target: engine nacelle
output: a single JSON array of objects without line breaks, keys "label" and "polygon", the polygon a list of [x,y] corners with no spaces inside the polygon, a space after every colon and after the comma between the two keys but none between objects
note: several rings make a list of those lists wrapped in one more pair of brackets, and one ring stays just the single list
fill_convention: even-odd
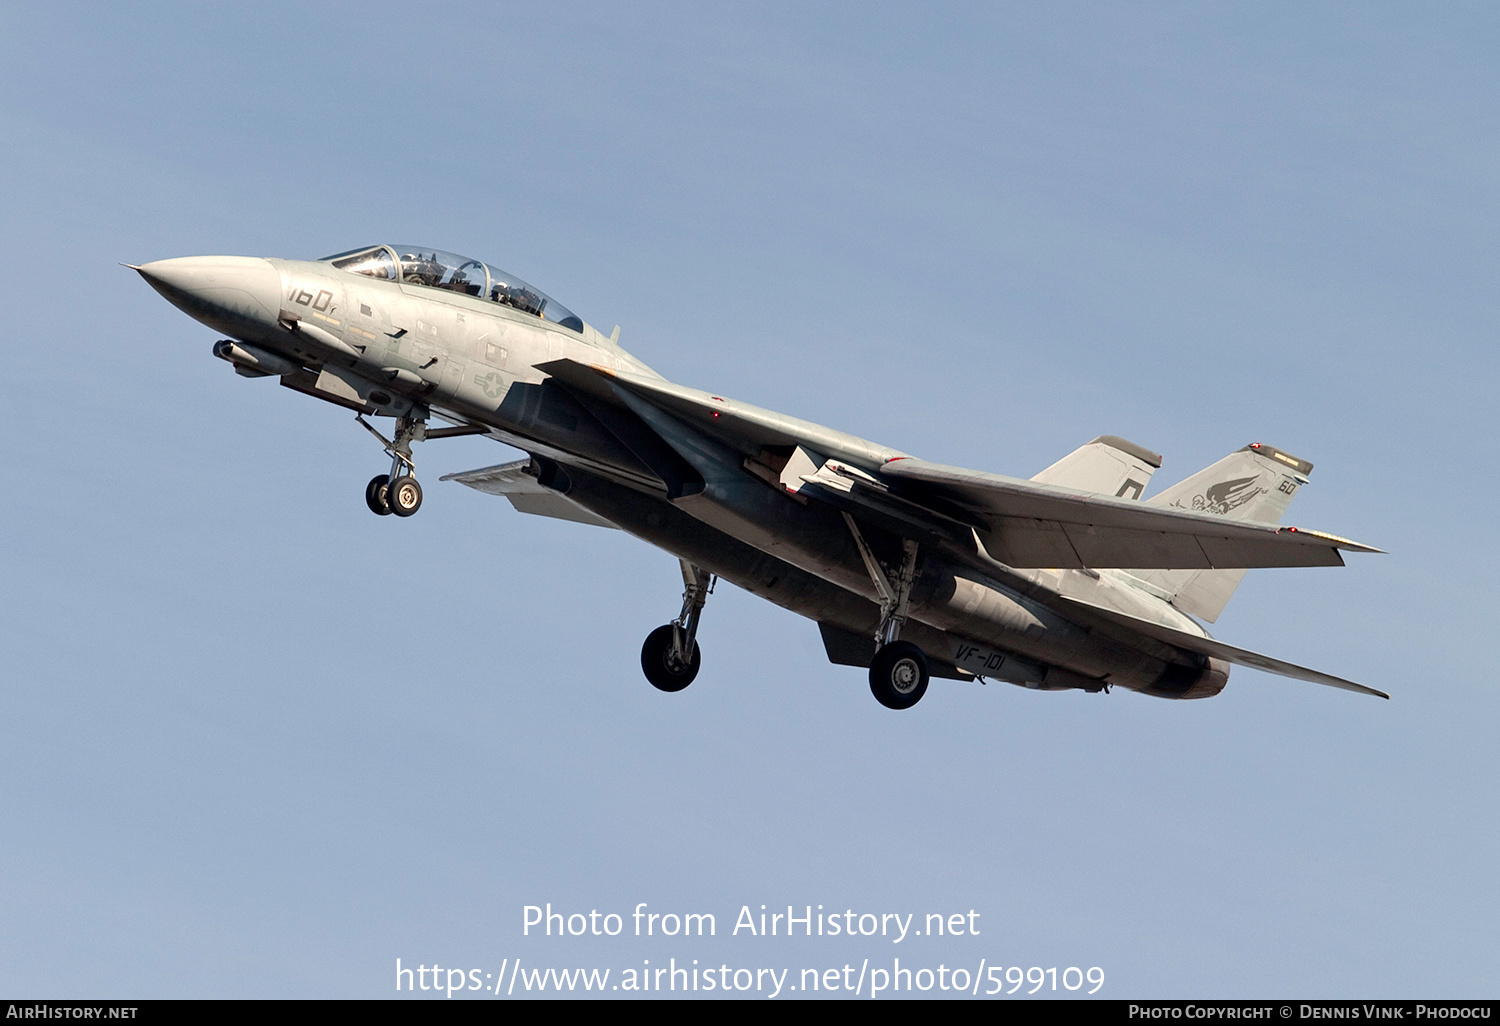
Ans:
[{"label": "engine nacelle", "polygon": [[1168,665],[1157,680],[1151,686],[1131,688],[1143,694],[1170,699],[1192,699],[1213,697],[1221,692],[1226,685],[1230,667],[1226,661],[1211,657],[1202,657],[1201,665],[1189,666],[1173,663]]}]

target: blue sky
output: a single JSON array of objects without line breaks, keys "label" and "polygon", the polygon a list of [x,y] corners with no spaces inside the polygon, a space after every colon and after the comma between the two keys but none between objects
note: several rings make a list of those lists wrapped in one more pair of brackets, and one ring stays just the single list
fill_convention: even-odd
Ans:
[{"label": "blue sky", "polygon": [[[1103,967],[1106,996],[1493,996],[1497,969],[1494,524],[1500,18],[1487,5],[823,6],[569,5],[472,8],[9,4],[0,11],[0,178],[11,437],[0,618],[7,683],[0,696],[0,993],[33,996],[387,996],[402,964],[638,966],[647,959],[819,968],[857,961]],[[517,455],[474,438],[419,449],[428,498],[417,519],[372,518],[360,499],[380,453],[343,411],[233,373],[208,352],[214,339],[117,264],[209,252],[309,258],[377,240],[414,241],[475,256],[528,278],[672,379],[845,429],[938,461],[1027,477],[1098,433],[1119,434],[1166,455],[1159,481],[1171,482],[1256,439],[1317,464],[1288,519],[1390,549],[1340,569],[1254,572],[1214,629],[1218,637],[1391,691],[1389,704],[1238,668],[1222,696],[1198,704],[937,683],[917,710],[894,715],[873,703],[861,671],[827,665],[814,625],[723,585],[704,616],[704,672],[685,693],[658,695],[639,676],[640,639],[677,612],[675,560],[623,535],[535,518],[436,477]],[[878,942],[725,937],[742,904],[918,913],[979,910],[982,936]],[[701,941],[521,937],[523,905],[714,912],[720,936]]]}]

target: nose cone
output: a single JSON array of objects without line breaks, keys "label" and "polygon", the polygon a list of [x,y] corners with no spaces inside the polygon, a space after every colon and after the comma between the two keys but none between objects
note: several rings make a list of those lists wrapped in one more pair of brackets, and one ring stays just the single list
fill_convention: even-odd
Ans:
[{"label": "nose cone", "polygon": [[165,298],[193,318],[220,331],[243,338],[249,335],[259,336],[274,329],[281,304],[281,276],[277,269],[266,259],[228,256],[204,256],[160,260],[135,268],[142,277]]}]

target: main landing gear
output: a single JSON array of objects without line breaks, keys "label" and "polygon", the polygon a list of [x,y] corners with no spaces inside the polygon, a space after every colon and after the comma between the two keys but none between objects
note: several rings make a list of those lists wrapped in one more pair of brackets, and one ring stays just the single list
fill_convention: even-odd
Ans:
[{"label": "main landing gear", "polygon": [[646,639],[641,652],[641,663],[644,674],[652,685],[665,692],[677,692],[687,687],[695,678],[701,665],[701,653],[696,640],[696,632],[707,597],[713,590],[714,578],[706,571],[684,560],[679,560],[685,587],[681,613],[677,619],[652,631]]},{"label": "main landing gear", "polygon": [[912,643],[898,640],[879,648],[871,664],[869,672],[872,695],[883,705],[892,709],[906,709],[916,704],[924,696],[929,680],[929,673],[925,656],[919,647]]},{"label": "main landing gear", "polygon": [[365,490],[365,502],[371,511],[381,516],[394,514],[400,517],[408,517],[416,513],[422,504],[423,492],[415,476],[415,466],[411,451],[412,442],[484,432],[483,427],[467,426],[429,430],[426,423],[427,412],[426,408],[414,407],[412,413],[396,419],[395,440],[388,440],[358,413],[356,420],[379,440],[392,459],[391,472],[373,477]]},{"label": "main landing gear", "polygon": [[917,542],[903,538],[903,559],[894,579],[890,579],[867,545],[852,517],[844,512],[844,517],[880,599],[881,619],[875,635],[877,650],[869,669],[870,689],[878,702],[890,709],[906,709],[915,705],[925,694],[929,681],[929,671],[925,655],[917,645],[898,639],[906,618],[911,589],[916,575]]}]

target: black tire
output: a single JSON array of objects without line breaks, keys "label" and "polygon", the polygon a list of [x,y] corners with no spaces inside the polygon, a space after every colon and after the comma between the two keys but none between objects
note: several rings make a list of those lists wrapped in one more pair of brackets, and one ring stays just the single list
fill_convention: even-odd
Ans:
[{"label": "black tire", "polygon": [[641,663],[644,674],[650,683],[663,692],[678,692],[693,682],[701,666],[701,652],[696,640],[692,643],[691,660],[685,665],[671,658],[674,627],[669,624],[653,630],[646,639],[641,652]]},{"label": "black tire", "polygon": [[368,508],[379,516],[390,515],[392,511],[386,500],[386,493],[389,480],[388,475],[376,475],[367,485],[365,497]]},{"label": "black tire", "polygon": [[416,479],[406,474],[398,477],[387,487],[386,496],[391,512],[398,516],[409,517],[418,511],[422,502],[422,490]]},{"label": "black tire", "polygon": [[870,683],[872,694],[882,705],[892,709],[906,709],[915,705],[924,695],[930,680],[926,657],[919,647],[909,642],[898,641],[882,647],[876,654],[870,668]]}]

